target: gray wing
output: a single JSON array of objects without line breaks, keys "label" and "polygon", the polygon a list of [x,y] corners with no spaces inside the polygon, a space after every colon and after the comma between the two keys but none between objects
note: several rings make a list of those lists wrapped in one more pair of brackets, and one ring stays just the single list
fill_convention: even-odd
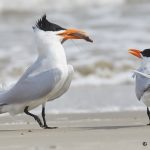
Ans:
[{"label": "gray wing", "polygon": [[148,78],[144,76],[143,76],[140,74],[135,73],[137,74],[135,74],[136,78],[136,95],[138,99],[139,100],[140,100],[146,90],[147,91],[149,88],[150,90],[150,78]]},{"label": "gray wing", "polygon": [[8,91],[0,95],[0,104],[9,104],[18,103],[22,103],[35,100],[43,97],[44,96],[45,96],[54,89],[55,85],[58,83],[61,78],[61,72],[60,70],[55,68],[38,74],[34,76],[29,76],[26,78],[24,78],[18,82],[15,86]]}]

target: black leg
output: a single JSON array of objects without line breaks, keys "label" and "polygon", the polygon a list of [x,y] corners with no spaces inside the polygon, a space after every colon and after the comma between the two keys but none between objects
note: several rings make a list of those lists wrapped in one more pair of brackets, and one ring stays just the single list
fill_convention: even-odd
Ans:
[{"label": "black leg", "polygon": [[45,111],[45,104],[42,104],[42,112],[43,124],[44,122],[43,128],[48,129],[54,129],[58,127],[48,127],[47,122],[46,124]]},{"label": "black leg", "polygon": [[32,116],[37,122],[38,122],[39,126],[43,128],[43,125],[39,117],[29,112],[28,109],[29,106],[26,106],[24,110],[25,114]]},{"label": "black leg", "polygon": [[149,120],[149,124],[146,125],[150,125],[150,112],[148,106],[147,109],[147,113]]}]

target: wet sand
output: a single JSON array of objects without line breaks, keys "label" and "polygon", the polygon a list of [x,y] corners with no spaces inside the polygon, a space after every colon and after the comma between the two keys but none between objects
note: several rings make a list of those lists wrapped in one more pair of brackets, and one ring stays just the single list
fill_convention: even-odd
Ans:
[{"label": "wet sand", "polygon": [[57,126],[60,128],[51,130],[49,129],[43,129],[39,128],[37,124],[30,117],[23,115],[16,116],[15,118],[8,116],[0,116],[0,150],[62,150],[143,150],[150,149],[150,127],[145,125],[148,121],[147,117],[145,112],[122,112],[120,113],[105,113],[83,114],[72,114],[50,115],[47,116],[48,124],[52,126]]}]

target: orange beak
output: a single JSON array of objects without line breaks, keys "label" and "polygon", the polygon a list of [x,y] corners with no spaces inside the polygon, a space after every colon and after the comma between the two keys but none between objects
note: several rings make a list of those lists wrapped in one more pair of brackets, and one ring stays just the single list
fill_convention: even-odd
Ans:
[{"label": "orange beak", "polygon": [[133,55],[139,58],[141,58],[141,53],[142,51],[141,50],[133,49],[129,49],[129,51],[128,52]]},{"label": "orange beak", "polygon": [[75,29],[69,29],[65,30],[63,33],[59,33],[58,35],[63,36],[63,42],[69,39],[83,39],[89,42],[93,42],[94,41],[90,39],[88,35],[86,35],[86,33],[82,31]]}]

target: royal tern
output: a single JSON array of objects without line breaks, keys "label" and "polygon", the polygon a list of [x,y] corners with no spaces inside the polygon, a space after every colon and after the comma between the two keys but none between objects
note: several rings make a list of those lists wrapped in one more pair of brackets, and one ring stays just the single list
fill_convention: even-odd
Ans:
[{"label": "royal tern", "polygon": [[[60,26],[50,22],[47,19],[45,14],[38,20],[36,24],[33,28],[35,36],[36,44],[37,44],[38,56],[35,62],[28,68],[15,85],[11,88],[7,90],[0,93],[0,113],[4,113],[8,112],[11,114],[25,113],[33,117],[38,123],[42,128],[57,128],[55,127],[48,127],[45,117],[45,102],[53,100],[59,97],[67,91],[70,85],[74,71],[72,66],[67,64],[66,56],[64,49],[62,45],[63,42],[69,39],[83,39],[89,42],[93,41],[87,36],[85,32],[75,29],[67,29],[60,27]],[[42,115],[43,123],[38,116],[29,112],[29,111],[40,105],[42,105]]]},{"label": "royal tern", "polygon": [[136,70],[134,71],[134,75],[136,78],[136,87],[135,87],[137,99],[140,100],[144,101],[143,102],[147,107],[147,113],[149,120],[149,124],[147,125],[150,125],[150,109],[149,111],[150,103],[150,49],[139,50],[135,49],[129,49],[129,53],[130,53],[139,58],[142,60],[141,63],[140,67]]}]

